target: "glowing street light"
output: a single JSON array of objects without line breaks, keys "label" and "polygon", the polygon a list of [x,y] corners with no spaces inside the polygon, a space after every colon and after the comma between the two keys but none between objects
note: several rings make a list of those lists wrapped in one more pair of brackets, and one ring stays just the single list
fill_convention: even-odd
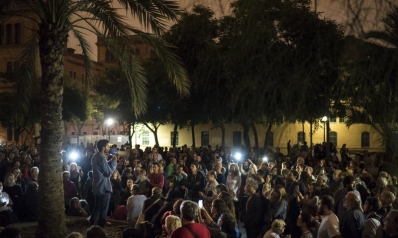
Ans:
[{"label": "glowing street light", "polygon": [[328,119],[327,116],[323,116],[322,119],[324,126],[324,135],[323,142],[325,142],[326,138],[326,123]]},{"label": "glowing street light", "polygon": [[106,121],[106,123],[108,127],[108,139],[110,142],[110,125],[111,127],[114,123],[114,120],[112,118],[108,118]]}]

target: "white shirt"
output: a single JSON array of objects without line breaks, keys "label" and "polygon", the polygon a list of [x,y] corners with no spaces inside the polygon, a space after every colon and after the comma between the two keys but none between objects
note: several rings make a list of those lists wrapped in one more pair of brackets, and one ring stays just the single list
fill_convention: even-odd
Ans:
[{"label": "white shirt", "polygon": [[126,206],[127,214],[127,218],[129,219],[138,218],[143,209],[144,201],[147,199],[146,196],[142,195],[133,195],[129,197],[127,201],[127,208]]},{"label": "white shirt", "polygon": [[322,221],[319,227],[318,232],[317,238],[326,238],[333,237],[339,235],[341,235],[339,231],[339,221],[337,217],[334,213],[331,213],[331,214],[323,216],[322,217]]},{"label": "white shirt", "polygon": [[233,191],[233,192],[236,197],[237,193],[237,192],[241,185],[241,177],[239,175],[237,176],[232,177],[232,176],[230,173],[227,177],[226,182],[226,186],[228,190],[229,191]]}]

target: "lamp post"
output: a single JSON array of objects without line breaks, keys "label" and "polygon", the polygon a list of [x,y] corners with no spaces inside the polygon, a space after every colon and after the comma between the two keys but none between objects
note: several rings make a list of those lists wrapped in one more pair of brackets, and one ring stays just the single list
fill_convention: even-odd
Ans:
[{"label": "lamp post", "polygon": [[108,139],[110,142],[110,126],[114,124],[114,120],[112,118],[108,118],[106,121],[108,132]]},{"label": "lamp post", "polygon": [[324,132],[323,141],[325,144],[326,140],[326,123],[328,119],[327,116],[323,116],[322,119],[322,121],[324,125]]}]

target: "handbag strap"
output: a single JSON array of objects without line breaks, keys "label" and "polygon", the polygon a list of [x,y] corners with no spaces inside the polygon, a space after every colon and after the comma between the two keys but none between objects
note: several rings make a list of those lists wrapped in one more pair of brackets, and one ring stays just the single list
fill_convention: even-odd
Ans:
[{"label": "handbag strap", "polygon": [[148,208],[145,209],[143,213],[145,213],[154,205],[158,202],[160,201],[160,197],[159,199],[155,200],[155,202],[151,204]]},{"label": "handbag strap", "polygon": [[182,226],[184,227],[190,232],[193,237],[194,238],[198,238],[198,237],[189,226]]}]

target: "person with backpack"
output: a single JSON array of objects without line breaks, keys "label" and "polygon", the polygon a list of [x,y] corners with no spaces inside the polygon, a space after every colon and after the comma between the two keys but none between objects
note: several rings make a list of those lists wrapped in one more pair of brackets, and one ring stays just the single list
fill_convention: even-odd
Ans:
[{"label": "person with backpack", "polygon": [[192,201],[197,202],[201,199],[200,198],[199,192],[203,190],[206,183],[206,178],[201,171],[198,170],[199,166],[198,162],[193,162],[190,167],[192,172],[188,175],[187,180],[186,187],[188,190],[188,199]]},{"label": "person with backpack", "polygon": [[189,238],[211,238],[210,233],[206,226],[202,224],[195,222],[198,218],[199,214],[199,209],[197,203],[190,201],[184,201],[181,205],[181,217],[182,227],[177,229],[172,232],[170,238],[182,238],[180,237]]}]

